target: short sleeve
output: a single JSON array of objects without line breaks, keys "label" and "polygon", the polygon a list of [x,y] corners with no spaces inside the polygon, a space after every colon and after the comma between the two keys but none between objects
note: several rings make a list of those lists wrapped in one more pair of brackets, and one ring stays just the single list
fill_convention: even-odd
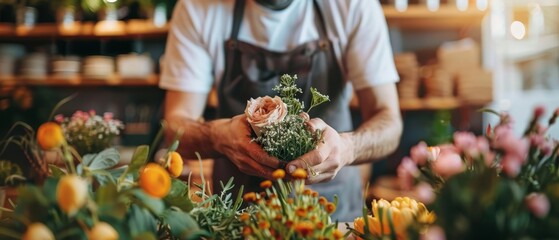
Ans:
[{"label": "short sleeve", "polygon": [[361,1],[354,1],[350,9],[348,25],[348,42],[344,57],[347,76],[356,90],[368,87],[397,82],[399,78],[398,74],[395,68],[392,50],[390,43],[386,21],[381,7],[379,1],[373,0],[363,0]]},{"label": "short sleeve", "polygon": [[211,89],[213,83],[212,66],[211,58],[206,48],[203,43],[202,34],[203,11],[199,10],[202,1],[182,0],[176,4],[170,26],[162,67],[162,71],[159,86],[164,89],[187,92],[208,93]]}]

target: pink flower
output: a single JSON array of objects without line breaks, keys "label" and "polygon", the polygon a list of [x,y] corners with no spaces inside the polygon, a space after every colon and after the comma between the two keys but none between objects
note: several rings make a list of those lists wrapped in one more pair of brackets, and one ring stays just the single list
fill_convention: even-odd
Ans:
[{"label": "pink flower", "polygon": [[261,133],[261,128],[283,120],[287,114],[287,105],[282,101],[280,97],[276,97],[272,98],[268,96],[263,97],[259,97],[256,99],[251,99],[247,102],[247,106],[245,112],[246,117],[252,128],[259,137]]},{"label": "pink flower", "polygon": [[537,119],[541,117],[545,114],[545,109],[544,107],[540,105],[541,106],[537,106],[534,110],[534,118]]},{"label": "pink flower", "polygon": [[511,154],[507,154],[502,158],[501,163],[502,171],[509,177],[513,178],[517,176],[520,172],[524,160],[515,155]]},{"label": "pink flower", "polygon": [[96,111],[92,109],[90,110],[89,111],[89,115],[91,116],[95,116],[96,115]]},{"label": "pink flower", "polygon": [[397,174],[400,185],[403,190],[411,190],[413,187],[415,178],[419,176],[420,172],[415,162],[411,159],[407,157],[404,157],[401,162],[397,169]]},{"label": "pink flower", "polygon": [[494,164],[495,159],[496,155],[494,152],[488,151],[483,154],[485,165],[488,167],[492,167]]},{"label": "pink flower", "polygon": [[113,113],[107,112],[105,113],[104,113],[103,117],[105,121],[109,121],[113,119]]},{"label": "pink flower", "polygon": [[439,156],[441,151],[441,147],[436,146],[434,147],[428,147],[429,154],[428,159],[430,161],[436,160]]},{"label": "pink flower", "polygon": [[410,149],[410,155],[411,159],[415,161],[418,165],[423,166],[427,161],[431,155],[428,149],[428,147],[426,143],[422,141],[415,146]]},{"label": "pink flower", "polygon": [[536,134],[532,134],[529,136],[530,144],[533,146],[538,146],[545,142],[545,137],[542,135]]},{"label": "pink flower", "polygon": [[431,203],[435,200],[436,196],[435,195],[434,190],[431,185],[425,182],[419,182],[415,188],[415,193],[418,201],[420,201],[426,204],[430,204]]},{"label": "pink flower", "polygon": [[539,193],[535,193],[535,192],[530,194],[525,197],[524,202],[526,206],[533,215],[539,218],[542,218],[546,217],[549,212],[550,208],[550,204],[549,200],[545,194]]},{"label": "pink flower", "polygon": [[530,140],[523,138],[517,138],[514,134],[511,128],[505,127],[500,127],[495,129],[495,136],[493,142],[494,147],[499,148],[503,150],[508,154],[513,154],[520,158],[525,159],[529,149],[530,145]]},{"label": "pink flower", "polygon": [[476,137],[473,133],[469,132],[455,132],[453,136],[454,145],[460,150],[464,152],[476,147]]},{"label": "pink flower", "polygon": [[61,123],[64,121],[64,118],[62,114],[57,114],[54,118],[56,122]]},{"label": "pink flower", "polygon": [[454,175],[462,172],[465,168],[464,163],[462,159],[459,154],[454,151],[447,149],[442,149],[437,159],[432,162],[432,170],[437,174],[446,179]]},{"label": "pink flower", "polygon": [[424,234],[420,235],[420,240],[446,240],[446,236],[444,230],[439,226],[433,225],[428,228]]}]

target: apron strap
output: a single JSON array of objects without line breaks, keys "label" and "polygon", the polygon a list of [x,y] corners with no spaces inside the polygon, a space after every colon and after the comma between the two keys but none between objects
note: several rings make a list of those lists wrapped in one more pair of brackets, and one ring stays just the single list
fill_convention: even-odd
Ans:
[{"label": "apron strap", "polygon": [[319,37],[320,39],[324,39],[327,38],[327,32],[326,25],[325,21],[324,16],[318,4],[317,0],[313,0],[313,3],[315,11],[318,16],[319,27],[318,28]]},{"label": "apron strap", "polygon": [[233,20],[232,32],[231,33],[230,39],[235,40],[237,40],[240,27],[244,13],[245,5],[245,0],[236,0],[235,2]]}]

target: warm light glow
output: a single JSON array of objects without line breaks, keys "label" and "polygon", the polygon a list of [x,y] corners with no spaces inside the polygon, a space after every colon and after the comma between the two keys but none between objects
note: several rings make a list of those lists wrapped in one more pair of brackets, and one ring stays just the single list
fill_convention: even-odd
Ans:
[{"label": "warm light glow", "polygon": [[483,11],[487,10],[489,4],[488,3],[489,0],[477,0],[476,2],[476,6],[478,10]]},{"label": "warm light glow", "polygon": [[524,38],[526,34],[526,30],[525,26],[522,22],[518,21],[514,21],[511,25],[510,29],[513,37],[519,40]]},{"label": "warm light glow", "polygon": [[395,7],[397,11],[402,12],[406,11],[408,6],[408,0],[395,0]]},{"label": "warm light glow", "polygon": [[456,2],[456,6],[459,11],[466,11],[468,8],[468,0],[455,0]]},{"label": "warm light glow", "polygon": [[440,1],[441,0],[427,0],[426,4],[428,9],[428,10],[433,12],[438,10],[439,9]]},{"label": "warm light glow", "polygon": [[118,0],[105,0],[109,3],[114,3]]}]

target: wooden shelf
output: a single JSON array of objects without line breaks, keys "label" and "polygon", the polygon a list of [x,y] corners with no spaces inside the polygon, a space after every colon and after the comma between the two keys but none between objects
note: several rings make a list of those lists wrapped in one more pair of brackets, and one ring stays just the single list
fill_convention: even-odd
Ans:
[{"label": "wooden shelf", "polygon": [[487,12],[488,11],[481,11],[474,8],[470,8],[465,11],[460,11],[452,6],[441,5],[441,7],[436,11],[430,11],[423,5],[410,5],[405,11],[401,12],[391,6],[383,6],[384,13],[389,26],[408,29],[446,29],[459,28],[471,26],[479,26]]},{"label": "wooden shelf", "polygon": [[126,22],[121,21],[109,22],[100,22],[96,23],[90,22],[86,22],[82,23],[78,22],[68,25],[60,25],[53,23],[38,24],[32,27],[20,26],[15,27],[11,24],[0,24],[0,39],[5,38],[61,38],[65,39],[72,38],[88,39],[111,38],[127,38],[150,37],[166,37],[168,30],[168,24],[164,26],[158,27],[147,21],[137,20],[133,20]]},{"label": "wooden shelf", "polygon": [[59,76],[53,75],[45,77],[34,77],[34,78],[18,76],[19,77],[0,77],[0,85],[15,85],[42,86],[65,87],[88,86],[152,86],[154,87],[158,85],[159,77],[154,74],[146,77],[121,77],[117,75],[96,78],[81,76]]},{"label": "wooden shelf", "polygon": [[[135,87],[158,87],[159,76],[155,74],[142,78],[120,77],[117,75],[100,78],[89,78],[82,76],[73,76],[67,77],[55,76],[51,76],[39,78],[20,77],[0,77],[0,86],[13,85],[41,86],[64,87],[110,86]],[[400,107],[402,111],[435,110],[447,110],[456,109],[465,106],[481,106],[490,102],[466,102],[454,97],[448,98],[428,98],[406,99],[400,99]],[[213,88],[208,97],[207,106],[211,108],[217,107],[218,103],[216,90]],[[359,109],[359,104],[355,95],[350,102],[351,109]]]}]

